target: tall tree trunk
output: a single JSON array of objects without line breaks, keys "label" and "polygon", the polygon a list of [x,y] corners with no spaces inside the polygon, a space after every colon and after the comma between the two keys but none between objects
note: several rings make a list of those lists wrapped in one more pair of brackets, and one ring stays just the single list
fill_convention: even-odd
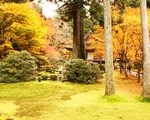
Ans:
[{"label": "tall tree trunk", "polygon": [[143,76],[143,91],[142,96],[145,97],[149,97],[150,99],[150,73],[149,75],[150,71],[150,56],[149,51],[150,53],[150,48],[149,48],[150,46],[149,37],[148,22],[147,13],[146,0],[141,0],[141,5],[140,3],[141,11],[141,15],[142,31],[143,47],[143,53],[144,57],[143,68],[144,75]]},{"label": "tall tree trunk", "polygon": [[81,54],[80,41],[80,15],[79,6],[77,2],[74,6],[73,17],[73,57],[74,59],[81,58]]},{"label": "tall tree trunk", "polygon": [[84,35],[84,22],[83,17],[84,16],[80,15],[80,40],[81,54],[81,58],[85,60],[86,58],[85,46]]},{"label": "tall tree trunk", "polygon": [[74,0],[74,4],[73,15],[73,57],[74,59],[78,58],[82,59],[86,59],[85,53],[84,38],[84,22],[83,18],[84,18],[81,12],[82,6],[83,6],[81,1],[77,0]]},{"label": "tall tree trunk", "polygon": [[114,94],[115,92],[114,81],[114,77],[113,70],[114,72],[113,61],[112,45],[112,34],[111,15],[110,0],[104,0],[104,20],[105,36],[105,62],[106,78],[106,84],[105,95],[109,95],[107,96]]}]

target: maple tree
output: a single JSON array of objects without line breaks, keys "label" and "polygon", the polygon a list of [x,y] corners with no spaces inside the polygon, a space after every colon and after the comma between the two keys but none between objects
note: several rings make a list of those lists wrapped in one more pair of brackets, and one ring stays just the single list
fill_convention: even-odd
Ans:
[{"label": "maple tree", "polygon": [[88,46],[89,49],[94,48],[95,50],[94,55],[94,59],[103,59],[104,57],[104,28],[98,25],[97,25],[93,27],[94,30],[92,31],[94,31],[91,35],[90,40],[89,38],[88,44],[91,46]]},{"label": "maple tree", "polygon": [[[141,36],[138,36],[141,34],[140,23],[140,13],[139,8],[126,8],[125,12],[122,17],[123,17],[123,23],[118,24],[113,27],[114,41],[114,53],[118,56],[120,64],[120,73],[122,70],[122,66],[124,69],[125,74],[127,77],[127,73],[126,70],[128,61],[130,60],[134,61],[138,59],[137,56],[138,55],[142,53],[141,42]],[[140,59],[141,61],[142,59],[142,55],[140,55]]]},{"label": "maple tree", "polygon": [[72,44],[72,35],[71,37],[72,31],[71,26],[69,26],[69,24],[61,22],[59,18],[54,18],[56,19],[51,20],[53,19],[48,19],[45,21],[48,27],[49,27],[49,31],[47,32],[46,43],[46,49],[45,54],[48,59],[53,67],[54,65],[58,64],[61,64],[61,62],[71,56],[69,53],[70,52],[66,50],[65,46],[67,46],[71,44]]},{"label": "maple tree", "polygon": [[16,4],[12,3],[14,4],[3,4],[0,8],[1,9],[0,14],[0,44],[1,48],[0,49],[1,53],[1,57],[5,57],[10,51],[20,50],[18,51],[25,50],[26,50],[35,55],[44,55],[44,52],[45,40],[44,40],[47,29],[48,28],[43,25],[42,24],[40,18],[36,12],[33,9],[29,8],[29,4]]},{"label": "maple tree", "polygon": [[122,67],[125,71],[124,70],[126,77],[127,77],[126,69],[127,67],[128,57],[129,52],[132,50],[133,45],[131,43],[131,39],[130,39],[132,35],[132,33],[134,29],[134,27],[132,28],[130,24],[127,25],[121,24],[114,26],[113,31],[113,36],[114,34],[113,40],[114,38],[113,42],[114,40],[114,54],[115,54],[119,55],[116,57],[119,59],[120,67],[120,72],[122,72]]},{"label": "maple tree", "polygon": [[140,25],[133,34],[137,34],[131,37],[132,41],[133,47],[132,51],[130,55],[135,57],[132,58],[131,56],[130,59],[131,57],[133,62],[134,62],[134,68],[137,69],[137,73],[138,81],[137,81],[139,84],[141,77],[141,73],[143,70],[143,44],[142,40],[141,29],[139,29]]},{"label": "maple tree", "polygon": [[[114,60],[119,58],[120,66],[124,66],[126,69],[129,62],[130,61],[131,61],[133,65],[135,62],[135,69],[137,70],[138,78],[138,82],[140,79],[140,74],[142,71],[142,67],[140,67],[143,63],[143,52],[142,41],[140,23],[140,9],[138,8],[133,8],[127,7],[125,10],[124,14],[122,14],[123,22],[119,24],[113,24],[113,46],[114,46],[113,50],[113,54]],[[103,58],[104,54],[104,34],[103,36],[104,31],[103,27],[102,27],[98,25],[93,27],[94,31],[90,40],[91,47],[94,48],[95,48],[95,58]],[[119,15],[118,11],[113,5],[112,7],[113,11],[112,12],[113,22],[118,21],[118,17],[117,16]],[[125,69],[121,69],[120,67],[120,71],[124,70],[125,75],[127,76],[127,73]],[[149,10],[148,9],[148,14],[150,14]],[[138,62],[138,67],[137,64],[137,60]],[[149,20],[150,22],[150,19]]]}]

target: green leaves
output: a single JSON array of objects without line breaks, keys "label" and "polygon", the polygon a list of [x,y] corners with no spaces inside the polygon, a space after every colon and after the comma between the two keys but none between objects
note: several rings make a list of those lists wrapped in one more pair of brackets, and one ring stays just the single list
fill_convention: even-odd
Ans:
[{"label": "green leaves", "polygon": [[37,67],[35,63],[35,59],[36,60],[31,54],[26,51],[21,51],[23,52],[16,52],[12,53],[6,58],[1,62],[0,63],[0,73],[1,79],[0,77],[0,82],[5,82],[10,83],[14,82],[27,81],[33,80],[33,78],[36,74],[36,71]]},{"label": "green leaves", "polygon": [[88,84],[95,83],[99,77],[100,75],[100,70],[97,64],[90,62],[85,61],[81,59],[73,59],[69,61],[65,64],[65,70],[64,74],[67,80],[74,82],[76,82]]}]

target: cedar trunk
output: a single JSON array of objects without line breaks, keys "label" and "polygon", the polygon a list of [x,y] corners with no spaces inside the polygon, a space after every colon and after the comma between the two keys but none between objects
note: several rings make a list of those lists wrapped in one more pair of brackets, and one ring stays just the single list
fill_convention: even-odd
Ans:
[{"label": "cedar trunk", "polygon": [[86,58],[85,44],[84,37],[84,21],[82,15],[80,15],[80,40],[81,54],[81,58],[85,60]]},{"label": "cedar trunk", "polygon": [[75,6],[74,4],[73,18],[73,59],[81,58],[81,53],[80,50],[81,52],[80,43],[80,14],[78,6],[78,4],[76,4]]},{"label": "cedar trunk", "polygon": [[106,84],[105,95],[109,95],[108,96],[113,94],[115,93],[114,80],[114,75],[113,71],[114,71],[113,63],[113,59],[112,44],[112,32],[111,19],[111,15],[110,0],[104,0],[104,20],[105,36],[105,62],[106,78]]},{"label": "cedar trunk", "polygon": [[84,22],[83,17],[81,11],[82,8],[79,1],[77,0],[75,0],[73,11],[73,58],[75,59],[79,58],[81,59],[85,59],[86,55],[85,57],[85,53],[84,38]]},{"label": "cedar trunk", "polygon": [[141,15],[142,31],[143,47],[143,54],[144,58],[143,65],[143,73],[144,71],[143,78],[143,90],[142,97],[149,97],[150,99],[150,53],[148,52],[150,52],[149,48],[150,50],[149,35],[148,24],[147,9],[146,4],[146,0],[141,0],[141,5],[140,3],[141,11]]}]

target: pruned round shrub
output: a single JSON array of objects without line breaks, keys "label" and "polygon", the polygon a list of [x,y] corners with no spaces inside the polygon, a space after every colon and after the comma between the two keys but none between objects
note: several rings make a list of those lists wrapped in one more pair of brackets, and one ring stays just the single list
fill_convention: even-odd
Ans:
[{"label": "pruned round shrub", "polygon": [[48,74],[42,74],[41,77],[42,80],[48,80]]},{"label": "pruned round shrub", "polygon": [[35,57],[33,57],[30,53],[26,51],[20,51],[22,52],[15,51],[17,52],[14,52],[8,55],[5,59],[0,62],[0,82],[12,83],[24,81],[29,81],[33,80],[33,79],[37,72],[37,70],[36,72],[37,66],[35,62]]},{"label": "pruned round shrub", "polygon": [[57,80],[57,75],[55,74],[51,74],[50,76],[49,74],[49,79],[55,81]]},{"label": "pruned round shrub", "polygon": [[95,83],[98,79],[100,76],[100,72],[99,65],[95,63],[82,60],[83,59],[73,59],[69,60],[69,61],[65,63],[64,70],[64,78],[69,81],[83,83],[89,84],[91,83]]}]

